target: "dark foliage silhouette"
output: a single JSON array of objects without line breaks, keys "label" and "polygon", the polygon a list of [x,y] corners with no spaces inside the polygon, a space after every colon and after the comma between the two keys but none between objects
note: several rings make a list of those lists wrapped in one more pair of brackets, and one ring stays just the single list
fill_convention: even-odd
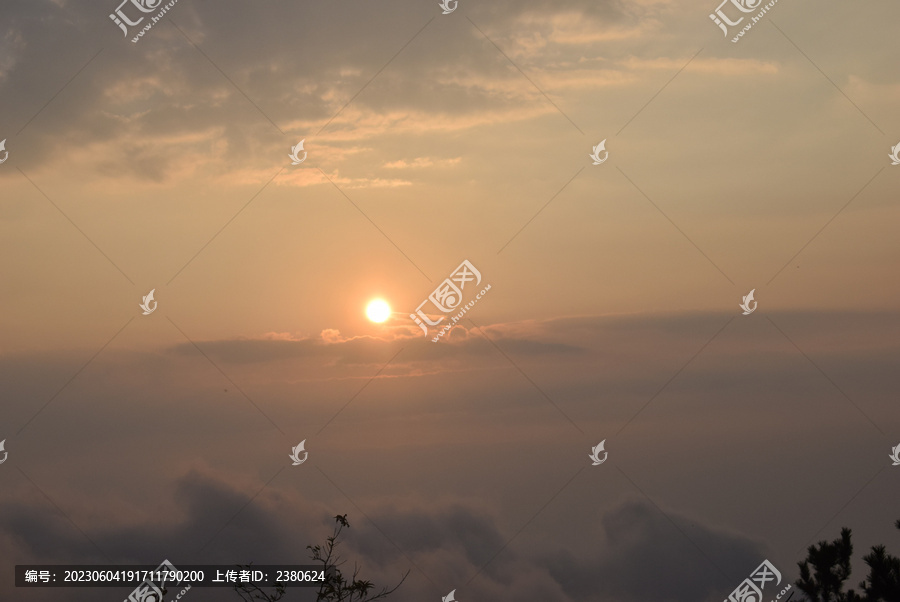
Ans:
[{"label": "dark foliage silhouette", "polygon": [[[335,516],[335,525],[332,535],[328,537],[324,545],[315,545],[307,546],[311,558],[316,564],[320,564],[325,573],[325,582],[318,587],[316,602],[370,602],[386,598],[400,587],[408,575],[408,570],[396,585],[389,589],[385,587],[374,593],[375,586],[372,582],[359,577],[360,567],[355,565],[351,578],[344,577],[340,567],[345,563],[338,552],[339,538],[343,530],[350,527],[346,514]],[[261,601],[266,602],[276,602],[286,594],[286,585],[279,583],[268,592],[256,586],[244,584],[236,585],[234,589],[245,602]]]},{"label": "dark foliage silhouette", "polygon": [[[800,577],[795,583],[810,602],[900,602],[900,558],[887,553],[884,545],[872,546],[870,553],[862,558],[868,567],[868,576],[859,584],[860,594],[852,589],[844,591],[844,585],[851,575],[851,559],[853,548],[850,529],[843,527],[840,537],[831,542],[821,541],[816,545],[809,546],[807,558],[798,564],[800,571]],[[900,519],[894,525],[900,530]]]}]

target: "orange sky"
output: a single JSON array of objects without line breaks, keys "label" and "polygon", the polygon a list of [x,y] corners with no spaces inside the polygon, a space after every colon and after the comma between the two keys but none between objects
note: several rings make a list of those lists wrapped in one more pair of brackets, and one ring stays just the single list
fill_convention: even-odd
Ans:
[{"label": "orange sky", "polygon": [[[804,545],[849,523],[861,536],[858,553],[877,542],[898,548],[892,525],[898,485],[886,459],[900,432],[896,405],[900,287],[897,191],[900,168],[887,156],[900,141],[897,3],[780,2],[735,45],[709,20],[715,1],[468,1],[444,16],[434,1],[212,3],[182,0],[135,44],[106,16],[116,2],[11,2],[0,13],[0,135],[10,156],[0,167],[0,366],[5,406],[0,419],[11,460],[0,468],[0,562],[92,560],[201,562],[298,561],[329,515],[349,511],[360,535],[348,545],[384,583],[415,563],[405,600],[435,599],[456,585],[461,600],[633,602],[662,598],[671,582],[672,600],[720,600],[766,555],[792,575]],[[433,344],[408,316],[466,259],[491,287],[449,336]],[[365,319],[366,303],[386,299],[395,313],[381,325]],[[592,468],[586,454],[605,439],[611,464]],[[292,468],[286,453],[307,440],[311,463]],[[753,288],[759,311],[742,317],[738,304]],[[218,533],[222,536],[205,557],[191,546]],[[145,317],[138,305],[152,288],[158,309]],[[590,150],[604,140],[609,160],[593,166]],[[307,158],[293,166],[288,154],[302,139]]]}]

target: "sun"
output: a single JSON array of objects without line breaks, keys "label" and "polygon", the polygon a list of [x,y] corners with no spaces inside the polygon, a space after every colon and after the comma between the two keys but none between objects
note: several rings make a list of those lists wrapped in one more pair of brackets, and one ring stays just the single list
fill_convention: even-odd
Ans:
[{"label": "sun", "polygon": [[385,322],[391,315],[391,308],[384,300],[378,299],[370,301],[366,308],[366,316],[371,322],[381,323]]}]

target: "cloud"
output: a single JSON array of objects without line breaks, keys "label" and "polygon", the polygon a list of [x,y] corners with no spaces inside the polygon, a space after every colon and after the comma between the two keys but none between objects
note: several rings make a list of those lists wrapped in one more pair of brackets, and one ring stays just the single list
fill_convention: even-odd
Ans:
[{"label": "cloud", "polygon": [[[742,59],[696,58],[685,68],[691,71],[724,75],[774,75],[779,73],[780,67],[778,62],[753,59]],[[662,70],[670,72],[676,71],[684,67],[686,60],[682,58],[666,58],[662,57],[650,59],[631,56],[619,62],[627,71],[636,72],[643,70]]]},{"label": "cloud", "polygon": [[[192,470],[175,480],[172,493],[175,512],[157,515],[151,519],[134,522],[135,515],[120,516],[107,513],[103,521],[79,526],[88,536],[83,535],[44,501],[8,498],[0,504],[0,533],[15,544],[19,555],[42,562],[113,563],[157,564],[164,558],[182,558],[181,562],[217,561],[229,564],[240,562],[302,563],[307,560],[304,546],[296,547],[294,537],[311,540],[308,534],[301,535],[306,528],[311,533],[320,529],[313,518],[297,522],[289,529],[274,515],[286,511],[284,500],[270,493],[253,505],[249,496],[235,487],[207,472]],[[301,500],[293,500],[310,516],[321,518],[323,508],[319,505]],[[245,506],[238,520],[221,540],[214,538],[230,521],[237,511]],[[202,554],[197,553],[210,540],[214,544]]]},{"label": "cloud", "polygon": [[[298,187],[304,187],[325,184],[330,185],[334,184],[343,189],[378,188],[393,188],[412,185],[412,181],[394,178],[366,177],[342,177],[337,169],[327,175],[317,169],[308,168],[293,171],[279,178],[276,182],[280,185],[286,185]],[[250,178],[243,178],[243,181],[250,181]]]},{"label": "cloud", "polygon": [[[672,365],[688,357],[728,320],[728,315],[688,313],[584,316],[490,324],[478,328],[459,323],[436,344],[413,324],[400,319],[387,323],[379,336],[347,336],[335,329],[325,329],[318,336],[310,337],[288,333],[266,333],[254,338],[198,340],[197,345],[213,360],[233,364],[260,364],[298,359],[329,366],[353,366],[380,365],[399,352],[392,366],[400,372],[387,372],[391,376],[402,374],[417,364],[425,365],[450,359],[462,361],[499,356],[495,344],[512,357],[562,360],[573,366],[588,365],[603,357],[603,367],[592,369],[593,377],[609,378],[621,384],[629,379],[644,380],[648,370],[669,371]],[[889,312],[869,313],[843,312],[789,312],[782,314],[770,314],[776,322],[792,324],[792,337],[799,337],[807,351],[835,358],[851,352],[853,357],[842,357],[841,362],[850,362],[858,368],[883,365],[885,354],[896,353],[896,342],[889,338],[872,338],[876,330],[883,333],[900,332],[900,316]],[[766,332],[757,332],[754,340],[742,348],[725,347],[711,358],[710,370],[727,370],[731,378],[758,379],[758,370],[776,368],[761,365],[762,353],[772,356],[793,357],[793,348],[785,348],[783,336],[772,337]],[[191,343],[179,343],[168,348],[167,353],[192,357],[198,353]],[[834,328],[846,323],[846,335],[839,339],[833,338]]]},{"label": "cloud", "polygon": [[[761,545],[742,535],[715,528],[668,511],[666,516],[646,501],[629,500],[601,518],[605,541],[597,547],[597,558],[590,560],[565,554],[547,554],[546,565],[571,599],[632,601],[667,600],[678,602],[717,600],[739,583],[764,558],[765,552]],[[690,541],[683,533],[690,533]]]},{"label": "cloud", "polygon": [[[797,544],[831,518],[814,504],[840,487],[849,497],[872,462],[887,462],[888,451],[857,411],[776,329],[739,317],[682,372],[682,366],[730,316],[698,314],[585,316],[484,326],[485,331],[511,359],[597,442],[613,426],[624,423],[676,373],[677,378],[611,448],[611,460],[653,497],[652,505],[614,472],[585,472],[529,524],[557,487],[561,472],[586,462],[589,447],[492,345],[472,329],[441,345],[397,335],[395,340],[347,336],[331,328],[310,339],[278,331],[207,352],[209,341],[198,344],[291,438],[286,440],[197,352],[186,362],[187,348],[173,347],[160,356],[110,347],[79,373],[85,358],[3,356],[0,365],[10,396],[9,423],[21,424],[74,373],[77,377],[21,436],[7,442],[12,454],[4,469],[20,466],[32,482],[16,476],[0,498],[0,562],[134,562],[300,562],[306,545],[326,538],[333,514],[349,512],[352,525],[345,549],[380,584],[391,584],[409,567],[413,572],[398,600],[427,599],[444,585],[465,587],[469,598],[609,602],[656,600],[719,602],[766,557],[789,578]],[[770,317],[866,412],[891,428],[900,317],[896,312],[769,313]],[[406,364],[364,390],[355,382],[325,382],[326,377],[371,379],[374,369],[325,371],[318,362],[387,360],[407,343],[397,361]],[[887,507],[863,503],[837,519],[878,535],[878,521],[894,520]],[[312,458],[301,471],[279,470],[291,446],[308,437]],[[303,354],[296,365],[257,361],[260,356]],[[352,400],[321,437],[311,434]],[[796,474],[822,469],[820,477],[796,482]],[[512,351],[517,344],[538,344],[533,353]],[[784,443],[760,446],[760,432]],[[426,353],[447,353],[441,361],[425,362]],[[777,558],[756,537],[784,552]],[[203,555],[193,556],[212,537],[214,542]],[[248,368],[270,371],[261,379]],[[560,339],[571,348],[552,349]],[[74,520],[71,524],[46,498]]]},{"label": "cloud", "polygon": [[420,168],[431,167],[436,165],[441,167],[445,167],[460,164],[462,157],[449,158],[445,159],[435,159],[428,157],[418,157],[410,161],[407,161],[402,159],[385,163],[383,167],[389,169],[397,169]]},{"label": "cloud", "polygon": [[[335,10],[310,15],[300,4],[279,6],[280,17],[273,20],[238,2],[226,2],[216,11],[203,11],[182,3],[163,18],[174,23],[199,46],[209,61],[171,25],[156,26],[136,46],[119,39],[120,31],[107,20],[88,18],[77,2],[52,4],[19,3],[10,8],[10,28],[0,39],[0,92],[14,90],[19,101],[11,121],[23,123],[55,92],[30,85],[30,73],[43,73],[47,82],[60,86],[91,57],[61,50],[59,41],[85,32],[124,46],[129,52],[103,51],[28,129],[29,154],[33,161],[115,180],[162,184],[197,177],[217,177],[230,184],[267,182],[274,166],[286,160],[287,143],[277,128],[292,136],[306,136],[312,147],[310,165],[320,166],[337,185],[350,189],[407,187],[416,182],[377,173],[374,169],[416,169],[457,164],[462,158],[421,157],[374,162],[368,171],[344,175],[337,170],[343,158],[372,147],[369,143],[389,134],[394,146],[400,137],[456,133],[480,127],[535,120],[557,111],[476,29],[448,32],[432,23],[389,67],[370,80],[396,51],[397,40],[412,36],[422,26],[416,16],[388,20],[391,8],[361,7],[353,20]],[[617,2],[575,2],[562,11],[550,2],[528,1],[473,8],[473,20],[548,91],[589,91],[599,87],[638,85],[645,69],[679,68],[683,51],[667,57],[631,46],[653,26],[664,5],[635,6]],[[701,59],[691,68],[716,72],[767,73],[751,61]],[[301,187],[328,183],[317,170],[303,169],[281,175],[278,184]],[[333,25],[342,44],[338,53],[326,31]],[[273,42],[282,37],[298,41],[298,49]],[[241,22],[242,36],[232,35],[235,22]]]},{"label": "cloud", "polygon": [[[626,500],[583,527],[591,539],[580,542],[551,537],[540,549],[515,545],[516,530],[501,527],[501,517],[485,503],[457,500],[426,503],[409,498],[368,500],[366,516],[353,509],[332,508],[299,494],[261,483],[230,484],[207,470],[192,470],[176,478],[172,499],[175,511],[144,519],[116,517],[82,527],[103,555],[45,503],[34,503],[21,497],[0,501],[0,551],[15,545],[17,562],[99,562],[157,564],[165,557],[177,564],[308,564],[307,544],[322,543],[333,527],[333,515],[347,512],[351,527],[342,534],[341,555],[352,565],[358,561],[363,575],[380,586],[393,584],[406,569],[413,575],[395,596],[398,601],[420,599],[432,593],[433,583],[454,583],[472,599],[501,599],[506,591],[522,602],[569,601],[597,601],[642,602],[649,599],[679,602],[712,600],[730,590],[731,577],[722,578],[709,558],[705,558],[679,530],[690,532],[695,544],[712,553],[719,568],[735,575],[734,586],[764,555],[759,543],[669,512],[669,519],[646,501]],[[451,580],[481,571],[481,575],[470,583]]]},{"label": "cloud", "polygon": [[401,160],[385,163],[383,167],[390,169],[397,169],[431,167],[435,162],[431,159],[426,157],[419,157],[409,162]]},{"label": "cloud", "polygon": [[[259,363],[294,358],[321,358],[347,364],[367,364],[383,362],[385,353],[395,353],[402,348],[410,350],[403,355],[402,362],[428,361],[447,357],[472,355],[479,356],[494,353],[492,345],[477,330],[461,324],[456,326],[436,344],[431,341],[433,334],[427,338],[412,323],[390,326],[382,336],[345,336],[335,329],[324,329],[318,337],[306,337],[285,333],[267,333],[257,338],[243,338],[200,341],[195,342],[210,357],[230,363]],[[528,355],[555,354],[576,354],[582,351],[578,346],[541,339],[549,324],[533,322],[487,326],[484,330],[490,338],[511,352]],[[181,343],[169,348],[169,352],[179,355],[195,355],[197,350],[192,343]]]}]

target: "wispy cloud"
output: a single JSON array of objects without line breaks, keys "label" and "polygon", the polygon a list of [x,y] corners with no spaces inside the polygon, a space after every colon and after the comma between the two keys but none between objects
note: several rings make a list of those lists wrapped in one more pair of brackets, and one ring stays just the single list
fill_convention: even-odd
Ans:
[{"label": "wispy cloud", "polygon": [[429,157],[418,157],[409,161],[402,159],[385,163],[384,167],[388,169],[411,169],[431,167],[433,166],[446,167],[457,165],[462,161],[462,157],[458,157],[443,159],[436,159]]}]

